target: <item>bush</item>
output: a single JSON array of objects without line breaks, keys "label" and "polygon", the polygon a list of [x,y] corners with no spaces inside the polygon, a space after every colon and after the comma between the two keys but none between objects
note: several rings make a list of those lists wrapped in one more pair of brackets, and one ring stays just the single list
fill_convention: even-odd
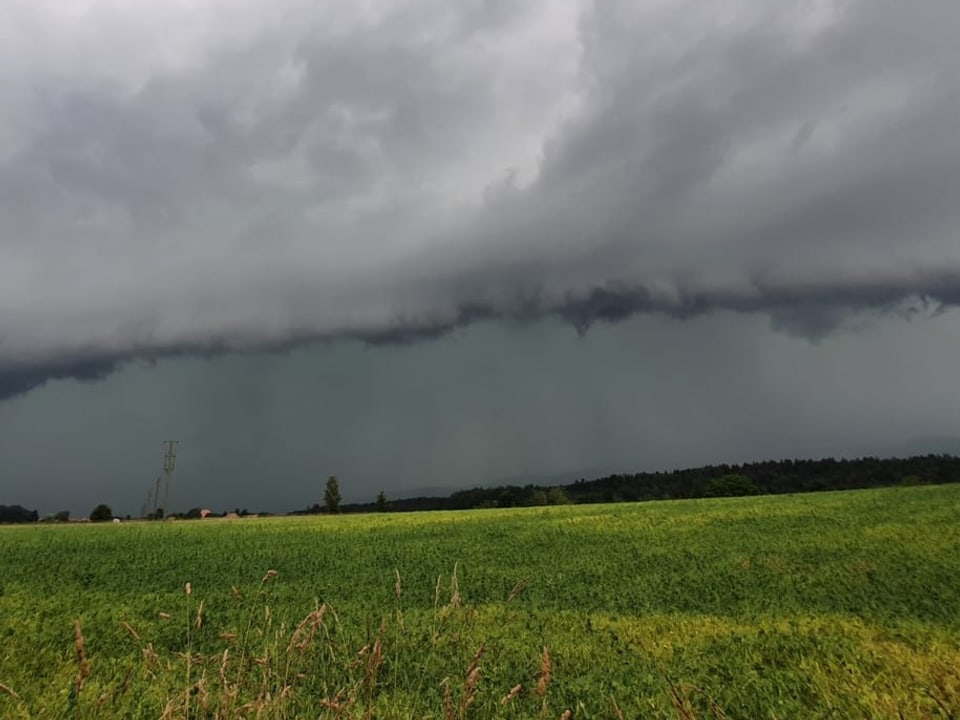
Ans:
[{"label": "bush", "polygon": [[710,481],[707,485],[706,494],[712,497],[726,497],[756,495],[760,493],[760,489],[747,477],[743,475],[731,474]]},{"label": "bush", "polygon": [[553,505],[561,505],[570,504],[570,500],[565,490],[561,487],[552,487],[547,492],[547,496],[548,504]]}]

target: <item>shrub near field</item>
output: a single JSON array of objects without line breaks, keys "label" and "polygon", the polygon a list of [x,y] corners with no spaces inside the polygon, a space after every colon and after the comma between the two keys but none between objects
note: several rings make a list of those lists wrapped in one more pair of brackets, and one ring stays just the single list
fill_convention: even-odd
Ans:
[{"label": "shrub near field", "polygon": [[552,718],[717,717],[743,718],[954,717],[960,710],[960,486],[937,486],[789,496],[436,513],[80,526],[37,526],[0,529],[0,718],[200,717]]}]

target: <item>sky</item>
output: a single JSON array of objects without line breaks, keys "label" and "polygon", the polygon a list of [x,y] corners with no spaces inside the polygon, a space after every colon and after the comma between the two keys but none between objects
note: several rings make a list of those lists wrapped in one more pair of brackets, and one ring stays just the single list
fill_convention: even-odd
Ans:
[{"label": "sky", "polygon": [[171,506],[289,510],[321,501],[325,477],[337,474],[347,501],[477,485],[771,458],[956,450],[960,441],[960,406],[951,398],[960,347],[960,133],[960,51],[954,49],[960,6],[950,0],[910,4],[889,0],[706,3],[681,0],[523,2],[499,0],[109,2],[105,0],[8,0],[0,5],[0,491],[0,502],[84,514],[98,502],[137,514],[160,468],[163,439],[181,440]]}]

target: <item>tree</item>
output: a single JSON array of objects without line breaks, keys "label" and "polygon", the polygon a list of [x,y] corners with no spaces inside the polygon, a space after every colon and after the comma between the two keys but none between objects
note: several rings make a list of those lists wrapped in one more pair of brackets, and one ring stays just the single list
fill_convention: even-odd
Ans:
[{"label": "tree", "polygon": [[341,497],[337,480],[335,476],[330,476],[327,481],[324,497],[325,505],[325,512],[332,514],[339,513],[340,509]]},{"label": "tree", "polygon": [[376,505],[378,512],[387,512],[387,501],[384,492],[381,490],[378,495],[376,501]]},{"label": "tree", "polygon": [[111,508],[105,504],[98,504],[90,514],[89,519],[92,522],[108,522],[112,520],[113,516]]},{"label": "tree", "polygon": [[37,510],[28,510],[18,505],[10,506],[6,506],[0,505],[0,523],[17,523],[36,522],[40,519]]},{"label": "tree", "polygon": [[529,506],[540,506],[548,504],[548,498],[547,494],[543,489],[531,487],[525,488],[522,504]]}]

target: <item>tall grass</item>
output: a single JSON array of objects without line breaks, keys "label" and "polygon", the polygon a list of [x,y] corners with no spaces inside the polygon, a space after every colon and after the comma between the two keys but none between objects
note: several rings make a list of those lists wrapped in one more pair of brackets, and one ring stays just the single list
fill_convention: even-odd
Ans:
[{"label": "tall grass", "polygon": [[[477,609],[463,600],[456,567],[447,580],[438,577],[437,588],[449,587],[448,595],[427,615],[404,616],[402,605],[402,585],[398,571],[394,588],[396,603],[374,628],[368,621],[361,631],[367,637],[360,647],[350,643],[360,629],[346,628],[334,608],[321,603],[295,623],[277,622],[271,609],[269,586],[278,576],[270,569],[248,600],[237,588],[230,588],[235,601],[245,609],[243,626],[218,632],[215,637],[205,636],[204,600],[195,601],[190,582],[185,585],[183,614],[185,621],[182,647],[159,643],[124,620],[119,623],[133,650],[124,662],[89,654],[80,621],[74,621],[74,666],[65,710],[52,714],[67,718],[160,718],[164,720],[276,720],[298,717],[327,719],[422,718],[465,720],[472,718],[573,718],[574,709],[553,701],[550,691],[555,672],[548,646],[529,647],[524,659],[529,671],[507,681],[497,672],[488,677],[486,667],[497,665],[503,652],[502,639],[495,631],[475,646]],[[681,720],[701,717],[690,685],[677,685],[664,678],[663,692]],[[30,708],[13,688],[0,684],[0,691],[14,700],[16,712],[23,718],[44,717],[51,713]],[[519,582],[497,610],[502,613],[523,589]],[[716,719],[726,717],[712,700],[705,706]],[[610,717],[624,717],[614,701],[610,704]],[[170,622],[174,617],[162,611],[157,615]]]}]

